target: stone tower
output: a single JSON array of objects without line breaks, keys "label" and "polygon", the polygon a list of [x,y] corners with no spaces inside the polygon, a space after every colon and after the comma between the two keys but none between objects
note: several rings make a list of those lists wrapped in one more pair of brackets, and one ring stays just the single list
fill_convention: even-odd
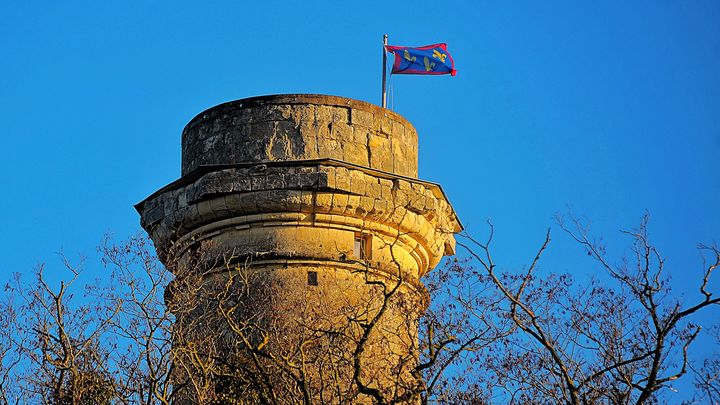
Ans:
[{"label": "stone tower", "polygon": [[[410,399],[421,381],[414,369],[418,362],[417,321],[425,307],[425,291],[419,279],[438,264],[443,255],[454,254],[454,235],[462,228],[440,185],[417,179],[418,142],[415,128],[398,114],[368,103],[339,97],[318,95],[273,95],[233,101],[206,110],[190,121],[182,133],[182,177],[162,188],[136,206],[144,229],[149,233],[163,262],[182,282],[176,281],[166,292],[167,303],[177,316],[176,349],[191,347],[196,351],[184,364],[176,379],[190,379],[207,393],[186,392],[187,401],[198,401],[198,395],[253,401],[288,395],[316,402],[372,402],[374,397]],[[194,282],[184,280],[192,274]]]}]

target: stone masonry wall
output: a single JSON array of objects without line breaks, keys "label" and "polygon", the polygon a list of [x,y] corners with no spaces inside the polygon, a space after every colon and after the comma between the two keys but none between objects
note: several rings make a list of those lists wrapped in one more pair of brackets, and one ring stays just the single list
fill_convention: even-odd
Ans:
[{"label": "stone masonry wall", "polygon": [[371,104],[339,97],[310,95],[281,95],[252,98],[226,103],[199,114],[184,129],[182,137],[182,174],[185,175],[202,165],[331,158],[408,177],[417,177],[417,133],[411,124],[399,115]]}]

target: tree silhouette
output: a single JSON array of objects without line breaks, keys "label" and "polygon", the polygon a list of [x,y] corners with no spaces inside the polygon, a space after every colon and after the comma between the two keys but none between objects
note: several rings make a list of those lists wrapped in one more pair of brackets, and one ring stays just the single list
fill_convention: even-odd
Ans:
[{"label": "tree silhouette", "polygon": [[[526,268],[512,272],[497,265],[492,257],[493,226],[484,242],[466,235],[460,244],[469,254],[450,260],[424,278],[426,292],[420,301],[410,299],[402,292],[402,271],[388,280],[357,270],[367,289],[361,300],[308,305],[307,295],[280,295],[279,290],[305,292],[304,286],[279,285],[250,259],[238,263],[231,252],[218,252],[209,247],[195,251],[198,260],[181,259],[172,275],[156,259],[147,240],[138,236],[117,244],[106,238],[99,250],[107,275],[96,281],[84,281],[82,268],[61,257],[67,278],[56,286],[47,280],[45,266],[37,268],[35,282],[25,283],[16,275],[6,286],[0,309],[0,389],[2,403],[96,404],[247,403],[569,403],[643,404],[661,401],[668,386],[693,370],[699,397],[718,403],[718,364],[716,356],[694,365],[688,355],[701,330],[691,316],[719,304],[710,287],[713,272],[720,264],[720,250],[715,246],[699,245],[706,260],[697,278],[698,295],[684,304],[670,287],[663,257],[649,240],[647,216],[636,229],[624,233],[631,241],[630,257],[611,260],[600,240],[593,238],[585,220],[570,215],[558,217],[558,224],[587,254],[598,271],[585,281],[582,276],[539,271],[543,255],[551,246],[550,231]],[[372,375],[373,361],[393,361],[392,375]],[[292,321],[274,315],[267,307],[303,314]],[[402,322],[386,314],[407,313]],[[411,349],[393,350],[400,344],[413,344]]]}]

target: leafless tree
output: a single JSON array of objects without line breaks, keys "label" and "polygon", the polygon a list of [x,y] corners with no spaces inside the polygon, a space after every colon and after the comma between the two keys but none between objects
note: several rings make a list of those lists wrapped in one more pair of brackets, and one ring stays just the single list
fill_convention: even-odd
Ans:
[{"label": "leafless tree", "polygon": [[[693,373],[695,380],[695,386],[698,392],[695,396],[693,403],[706,403],[714,405],[720,404],[720,352],[717,350],[698,364],[689,366]],[[716,347],[720,347],[720,326],[716,325],[712,330],[711,337],[711,341]]]},{"label": "leafless tree", "polygon": [[5,404],[20,404],[22,398],[16,396],[17,390],[12,386],[18,365],[22,360],[22,348],[26,346],[26,342],[23,341],[23,334],[19,333],[22,328],[19,324],[19,316],[16,304],[16,296],[10,283],[4,287],[4,292],[0,306],[0,403]]},{"label": "leafless tree", "polygon": [[18,276],[6,286],[6,292],[16,300],[6,302],[4,311],[13,325],[6,340],[11,342],[14,370],[4,376],[2,390],[5,403],[22,403],[26,401],[59,404],[95,404],[110,403],[114,392],[113,379],[107,361],[114,342],[103,339],[111,321],[120,309],[96,303],[76,303],[73,288],[81,273],[81,266],[73,266],[62,253],[61,259],[69,277],[54,288],[46,278],[44,265],[39,266],[35,274],[36,282],[28,287],[21,284]]},{"label": "leafless tree", "polygon": [[[408,280],[397,263],[390,263],[382,278],[361,261],[348,263],[353,281],[346,284],[328,282],[323,289],[308,289],[303,278],[274,276],[263,267],[263,257],[237,257],[231,252],[220,252],[209,245],[195,249],[190,257],[164,258],[173,275],[157,260],[148,241],[141,236],[117,243],[107,238],[99,248],[105,272],[100,281],[88,281],[81,269],[61,255],[67,281],[49,282],[44,266],[39,267],[34,282],[25,285],[18,276],[7,284],[0,311],[0,402],[65,404],[106,403],[144,404],[305,403],[570,403],[652,403],[662,399],[663,390],[690,370],[689,351],[700,329],[689,317],[719,303],[710,290],[711,275],[720,263],[718,247],[701,245],[707,261],[698,277],[699,293],[691,304],[684,304],[672,293],[665,271],[665,260],[649,240],[646,217],[635,231],[626,232],[632,243],[632,255],[615,264],[581,219],[569,216],[559,218],[560,227],[585,251],[599,270],[583,283],[584,270],[573,276],[549,272],[540,266],[542,255],[550,247],[550,232],[523,272],[502,271],[491,256],[492,228],[485,242],[466,236],[467,259],[453,259],[425,277],[422,293],[407,291]],[[696,385],[710,401],[718,401],[718,362],[713,358],[696,365]],[[362,284],[363,294],[327,294]],[[282,313],[300,314],[291,319]]]},{"label": "leafless tree", "polygon": [[116,389],[118,402],[137,404],[170,404],[173,400],[176,389],[171,380],[174,366],[171,335],[173,324],[172,314],[167,310],[163,298],[165,288],[171,279],[171,275],[159,262],[151,250],[152,248],[146,238],[136,236],[120,243],[114,243],[109,237],[105,238],[99,249],[103,264],[109,271],[110,284],[104,288],[96,290],[96,299],[118,309],[118,314],[110,320],[110,331],[119,342],[114,358],[116,370]]},{"label": "leafless tree", "polygon": [[700,327],[691,322],[691,315],[720,303],[708,289],[709,278],[720,263],[720,250],[713,246],[700,245],[700,250],[711,256],[699,277],[699,294],[694,303],[684,304],[672,293],[665,269],[665,260],[650,242],[648,235],[648,217],[643,219],[637,230],[624,232],[632,241],[632,256],[615,264],[607,257],[605,247],[591,236],[585,221],[572,216],[557,218],[561,229],[577,242],[598,265],[602,272],[594,276],[588,284],[577,283],[567,274],[538,273],[540,258],[551,242],[549,230],[533,262],[523,271],[512,273],[499,271],[491,255],[492,229],[485,243],[467,236],[468,243],[462,244],[471,254],[479,270],[457,269],[465,275],[473,274],[478,283],[492,286],[500,300],[496,307],[501,319],[511,320],[515,332],[497,342],[485,358],[486,373],[482,380],[498,397],[513,403],[543,402],[578,404],[583,403],[642,404],[656,401],[660,392],[688,372],[688,350],[698,335]]}]

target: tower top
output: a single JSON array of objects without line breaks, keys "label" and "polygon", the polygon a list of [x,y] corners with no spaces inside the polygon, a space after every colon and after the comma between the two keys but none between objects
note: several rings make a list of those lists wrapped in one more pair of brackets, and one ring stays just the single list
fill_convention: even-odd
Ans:
[{"label": "tower top", "polygon": [[369,103],[342,97],[310,94],[286,94],[255,97],[228,102],[211,108],[199,114],[188,123],[182,133],[182,172],[183,176],[202,166],[268,162],[296,161],[315,159],[333,159],[405,177],[417,178],[418,158],[417,132],[409,122],[398,114]]}]

